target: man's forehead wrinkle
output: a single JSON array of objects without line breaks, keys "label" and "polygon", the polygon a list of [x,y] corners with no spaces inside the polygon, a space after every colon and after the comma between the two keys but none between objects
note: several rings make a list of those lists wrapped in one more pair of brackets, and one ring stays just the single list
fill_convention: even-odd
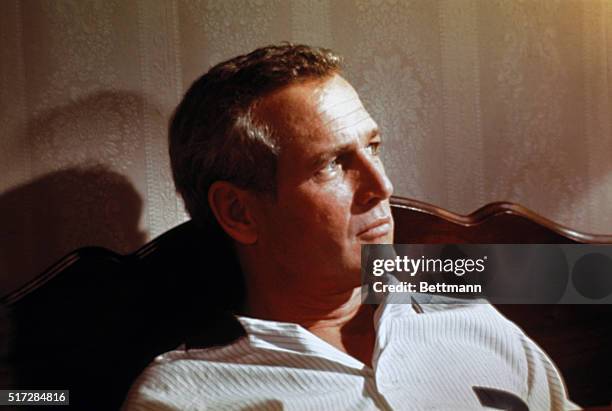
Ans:
[{"label": "man's forehead wrinkle", "polygon": [[[357,125],[369,120],[371,120],[368,115],[368,117],[365,117],[354,123],[353,124],[353,125]],[[336,132],[340,132],[345,130],[346,129],[351,127],[350,124],[349,126],[343,127],[339,129],[333,130]],[[374,136],[371,134],[378,134],[377,132],[375,133],[371,133],[369,131],[365,137],[370,138]],[[372,129],[378,131],[378,127],[377,126],[373,126]]]},{"label": "man's forehead wrinkle", "polygon": [[343,131],[354,127],[366,121],[372,121],[373,125],[372,130],[378,130],[378,127],[367,111],[363,110],[363,116],[361,116],[355,120],[346,123],[334,128],[333,125],[344,118],[357,113],[361,109],[357,109],[352,112],[348,113],[341,117],[335,118],[323,123],[322,122],[317,125],[313,125],[317,122],[310,123],[307,127],[304,127],[304,131],[301,135],[310,139],[311,137],[315,136],[321,132],[330,133],[339,133]]},{"label": "man's forehead wrinkle", "polygon": [[[319,100],[319,105],[323,107],[323,110],[320,110],[320,113],[324,115],[330,111],[338,107],[348,103],[357,103],[358,106],[362,106],[361,102],[358,96],[354,95],[347,98],[343,100],[338,101],[334,101],[330,104],[331,103],[323,103],[323,95]],[[327,93],[328,97],[331,93]]]},{"label": "man's forehead wrinkle", "polygon": [[362,106],[358,106],[353,109],[344,113],[337,113],[334,115],[322,115],[323,121],[323,125],[326,126],[332,123],[346,118],[360,111],[363,111],[366,115],[370,115],[366,111]]},{"label": "man's forehead wrinkle", "polygon": [[340,132],[346,129],[354,127],[366,121],[370,121],[374,124],[374,128],[378,128],[367,111],[361,110],[363,112],[361,116],[352,119],[344,124],[342,124],[338,127],[334,127],[333,125],[343,119],[347,117],[351,116],[360,111],[360,109],[357,109],[352,112],[346,114],[340,117],[331,120],[323,125],[332,132]]}]

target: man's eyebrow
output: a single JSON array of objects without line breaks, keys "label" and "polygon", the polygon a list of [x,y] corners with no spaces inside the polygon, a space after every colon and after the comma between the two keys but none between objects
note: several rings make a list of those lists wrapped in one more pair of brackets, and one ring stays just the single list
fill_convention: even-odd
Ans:
[{"label": "man's eyebrow", "polygon": [[[346,144],[342,144],[332,148],[332,149],[322,152],[313,156],[313,158],[310,163],[313,169],[318,169],[324,165],[332,159],[340,156],[347,153],[351,152],[354,148],[354,143],[348,143]],[[368,142],[375,138],[380,137],[380,131],[377,126],[369,132],[365,137],[365,141]]]},{"label": "man's eyebrow", "polygon": [[347,143],[335,147],[330,150],[325,151],[318,154],[314,156],[310,163],[313,169],[318,169],[324,165],[332,159],[352,151],[354,147],[354,143]]}]

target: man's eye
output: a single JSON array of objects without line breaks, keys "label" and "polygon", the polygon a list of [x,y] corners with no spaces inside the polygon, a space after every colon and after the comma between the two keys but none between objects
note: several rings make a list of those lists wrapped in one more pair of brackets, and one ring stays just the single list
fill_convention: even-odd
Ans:
[{"label": "man's eye", "polygon": [[337,158],[329,162],[321,169],[317,172],[317,175],[322,176],[328,176],[332,175],[336,172],[341,168],[341,165]]},{"label": "man's eye", "polygon": [[380,154],[381,144],[380,142],[371,142],[366,148],[369,152],[371,155],[376,156]]}]

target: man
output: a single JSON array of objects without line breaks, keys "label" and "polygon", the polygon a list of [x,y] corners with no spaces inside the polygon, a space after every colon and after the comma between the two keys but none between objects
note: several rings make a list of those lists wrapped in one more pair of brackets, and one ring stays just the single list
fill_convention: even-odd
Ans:
[{"label": "man", "polygon": [[443,306],[431,310],[404,305],[361,305],[360,244],[393,242],[393,223],[388,202],[393,190],[379,155],[382,142],[380,131],[349,83],[340,74],[340,59],[329,50],[287,44],[262,48],[219,64],[194,83],[178,107],[170,127],[170,153],[175,182],[192,218],[199,224],[218,224],[233,241],[248,293],[243,310],[237,317],[248,335],[226,346],[192,350],[181,348],[158,357],[135,383],[125,403],[125,409],[169,410],[208,409],[470,409],[488,407],[507,409],[564,409],[569,405],[558,373],[545,355],[518,329],[487,304]]}]

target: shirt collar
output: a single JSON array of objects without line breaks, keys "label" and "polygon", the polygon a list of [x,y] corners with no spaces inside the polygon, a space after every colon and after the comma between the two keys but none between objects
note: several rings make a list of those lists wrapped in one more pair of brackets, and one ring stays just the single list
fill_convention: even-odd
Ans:
[{"label": "shirt collar", "polygon": [[237,316],[238,320],[244,328],[251,346],[259,349],[291,353],[308,356],[313,356],[333,361],[354,369],[363,370],[367,366],[353,357],[341,351],[298,324],[258,319],[244,316]]}]

